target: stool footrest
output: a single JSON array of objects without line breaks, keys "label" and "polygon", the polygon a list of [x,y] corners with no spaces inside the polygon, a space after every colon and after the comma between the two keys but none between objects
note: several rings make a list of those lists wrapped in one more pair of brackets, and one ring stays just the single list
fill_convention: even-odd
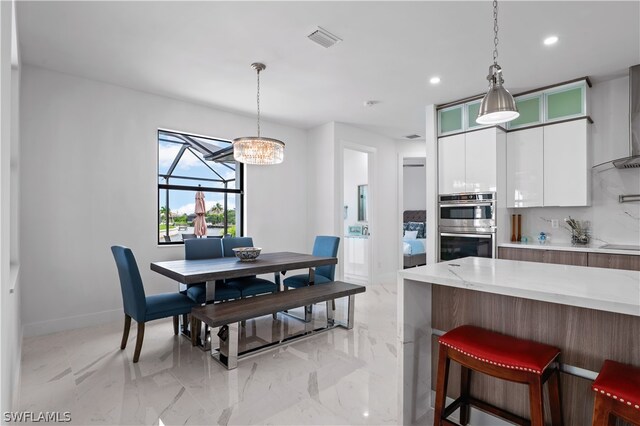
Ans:
[{"label": "stool footrest", "polygon": [[515,424],[523,426],[530,426],[531,424],[530,420],[519,416],[515,414],[480,400],[469,396],[468,401],[469,405],[474,406],[480,410],[489,414],[496,415],[500,416],[506,420]]},{"label": "stool footrest", "polygon": [[510,422],[522,426],[530,426],[531,422],[527,419],[473,397],[467,397],[461,396],[455,400],[444,409],[442,423],[455,426],[459,426],[459,425],[447,419],[451,414],[463,405],[467,404],[475,407],[482,411],[491,415],[497,415]]}]

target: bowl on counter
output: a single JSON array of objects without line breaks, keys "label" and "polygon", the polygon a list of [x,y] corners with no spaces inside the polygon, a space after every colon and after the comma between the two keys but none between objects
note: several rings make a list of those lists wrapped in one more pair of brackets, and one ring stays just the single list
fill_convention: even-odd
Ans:
[{"label": "bowl on counter", "polygon": [[232,249],[238,259],[242,262],[252,262],[257,259],[261,252],[261,248],[255,247],[240,247]]}]

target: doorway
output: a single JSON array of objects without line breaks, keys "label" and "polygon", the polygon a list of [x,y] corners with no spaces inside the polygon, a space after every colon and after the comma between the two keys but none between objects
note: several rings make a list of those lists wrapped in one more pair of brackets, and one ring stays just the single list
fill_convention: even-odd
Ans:
[{"label": "doorway", "polygon": [[343,249],[343,276],[346,281],[361,284],[366,284],[370,282],[371,259],[371,221],[372,208],[370,188],[370,169],[371,153],[353,148],[345,148],[343,152],[343,174],[342,227],[344,244]]},{"label": "doorway", "polygon": [[401,214],[402,220],[402,255],[402,267],[405,269],[426,264],[426,229],[427,225],[426,208],[426,157],[403,157],[402,162],[402,210]]}]

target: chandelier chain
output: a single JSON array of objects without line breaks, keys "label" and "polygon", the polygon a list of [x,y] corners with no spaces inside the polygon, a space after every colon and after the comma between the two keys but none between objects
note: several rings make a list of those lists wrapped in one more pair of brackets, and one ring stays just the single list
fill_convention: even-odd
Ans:
[{"label": "chandelier chain", "polygon": [[257,136],[260,137],[260,69],[257,69]]},{"label": "chandelier chain", "polygon": [[494,29],[494,43],[493,58],[494,64],[498,65],[497,64],[498,52],[497,46],[499,41],[498,36],[498,5],[497,0],[493,0],[493,7]]}]

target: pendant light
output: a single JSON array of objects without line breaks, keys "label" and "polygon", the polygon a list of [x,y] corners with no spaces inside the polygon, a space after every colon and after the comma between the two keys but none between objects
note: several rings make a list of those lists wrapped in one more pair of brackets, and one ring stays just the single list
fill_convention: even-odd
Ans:
[{"label": "pendant light", "polygon": [[284,158],[284,150],[285,144],[281,141],[276,139],[261,137],[260,132],[260,72],[266,68],[266,65],[259,63],[252,63],[251,66],[257,73],[257,136],[244,137],[233,139],[233,154],[236,161],[247,164],[260,165],[270,165],[282,163]]},{"label": "pendant light", "polygon": [[513,97],[503,86],[504,81],[502,73],[502,68],[497,64],[498,53],[497,49],[498,41],[498,13],[497,0],[493,0],[493,6],[494,28],[494,38],[493,63],[489,68],[489,72],[487,79],[489,82],[489,90],[482,100],[476,122],[479,124],[495,124],[502,123],[514,120],[520,115]]}]

